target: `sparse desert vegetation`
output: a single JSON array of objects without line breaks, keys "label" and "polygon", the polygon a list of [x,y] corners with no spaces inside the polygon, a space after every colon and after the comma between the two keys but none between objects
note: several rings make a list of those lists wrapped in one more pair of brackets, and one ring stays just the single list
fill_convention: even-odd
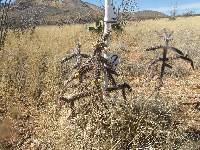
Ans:
[{"label": "sparse desert vegetation", "polygon": [[[18,31],[14,32],[10,30],[8,33],[4,48],[0,52],[0,93],[0,149],[70,149],[74,150],[85,149],[100,149],[104,150],[111,149],[121,150],[132,149],[160,149],[199,150],[200,140],[200,106],[196,104],[200,99],[200,27],[200,17],[177,18],[174,22],[168,19],[150,20],[135,22],[129,22],[126,26],[122,34],[112,33],[110,51],[119,54],[121,58],[121,63],[118,69],[120,76],[116,81],[129,83],[134,90],[128,94],[126,102],[122,97],[120,93],[114,93],[102,101],[96,101],[91,97],[84,98],[75,102],[75,116],[71,118],[71,110],[68,105],[62,106],[59,101],[63,88],[67,95],[74,93],[78,87],[75,81],[66,87],[63,83],[72,73],[70,63],[63,66],[59,63],[63,56],[70,53],[70,49],[74,48],[77,40],[82,44],[81,50],[85,53],[89,54],[92,50],[92,43],[97,41],[99,35],[94,33],[88,32],[86,25],[44,26],[39,26],[32,30]],[[149,47],[162,44],[163,40],[157,36],[156,31],[160,31],[164,28],[170,31],[174,31],[172,45],[180,49],[194,61],[195,67],[193,71],[189,64],[180,60],[172,64],[173,70],[166,70],[166,75],[163,80],[164,84],[159,93],[159,94],[154,91],[157,74],[152,78],[150,73],[147,69],[148,65],[160,52],[149,53],[144,50]],[[159,74],[159,65],[151,72]],[[80,89],[87,88],[87,84],[84,83]]]}]

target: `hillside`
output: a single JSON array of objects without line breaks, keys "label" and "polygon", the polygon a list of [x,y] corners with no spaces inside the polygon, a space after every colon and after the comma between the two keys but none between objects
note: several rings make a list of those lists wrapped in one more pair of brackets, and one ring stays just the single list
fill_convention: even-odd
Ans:
[{"label": "hillside", "polygon": [[137,21],[151,19],[156,19],[163,18],[167,17],[167,15],[161,12],[150,10],[144,10],[142,11],[137,11],[133,13],[128,13],[126,16],[126,18],[130,21]]},{"label": "hillside", "polygon": [[[102,12],[100,8],[101,7],[96,6],[96,5],[81,1],[82,0],[64,0],[61,2],[57,2],[49,0],[50,1],[44,0],[17,0],[16,2],[12,4],[11,10],[9,14],[10,21],[11,22],[9,23],[15,27],[21,27],[40,25],[53,25],[72,24],[81,23],[81,24],[93,22],[96,20],[102,19]],[[166,17],[166,15],[162,13],[155,11],[140,11],[138,12],[129,14],[128,19],[129,20],[133,21],[134,20],[138,20],[153,19],[157,18]]]},{"label": "hillside", "polygon": [[138,20],[155,19],[162,18],[163,18],[167,16],[166,14],[156,11],[149,10],[145,10],[143,11],[139,11],[135,13],[135,19]]},{"label": "hillside", "polygon": [[16,25],[31,25],[29,24],[38,25],[46,24],[49,25],[61,24],[82,23],[86,23],[95,21],[95,20],[99,18],[95,16],[101,16],[98,7],[96,7],[87,3],[85,3],[79,0],[65,0],[61,3],[62,2],[41,1],[36,0],[32,1],[16,1],[12,6],[11,10],[10,15],[9,14],[11,24]]}]

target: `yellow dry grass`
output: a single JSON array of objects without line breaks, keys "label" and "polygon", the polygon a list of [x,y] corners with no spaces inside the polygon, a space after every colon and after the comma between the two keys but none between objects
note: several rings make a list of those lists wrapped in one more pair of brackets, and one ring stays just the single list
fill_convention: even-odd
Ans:
[{"label": "yellow dry grass", "polygon": [[[125,140],[131,132],[122,134],[121,130],[115,129],[123,136],[113,139],[115,133],[108,134],[104,133],[98,133],[108,130],[101,130],[106,126],[99,126],[97,131],[92,123],[93,119],[90,115],[83,116],[78,114],[74,120],[69,119],[70,114],[70,110],[67,106],[60,109],[57,105],[58,100],[64,78],[60,76],[59,59],[74,46],[77,40],[82,44],[82,50],[87,53],[91,52],[92,48],[92,43],[97,41],[99,35],[93,33],[89,33],[85,25],[67,25],[62,27],[54,26],[42,26],[38,27],[33,31],[15,32],[9,31],[4,49],[0,53],[1,60],[0,61],[0,89],[0,111],[1,115],[0,121],[5,125],[8,117],[16,123],[9,127],[11,131],[15,131],[15,135],[18,139],[8,136],[3,141],[0,134],[0,148],[11,148],[15,145],[14,149],[22,148],[23,149],[33,149],[35,148],[52,149],[117,149],[122,148]],[[200,100],[200,75],[199,71],[200,63],[200,17],[189,17],[187,18],[179,18],[175,21],[169,21],[168,19],[152,20],[137,22],[130,22],[125,28],[124,33],[119,35],[114,32],[111,41],[110,51],[120,54],[122,62],[120,69],[123,75],[119,80],[129,82],[133,88],[133,93],[129,94],[129,99],[127,103],[133,104],[134,103],[140,103],[141,99],[149,101],[149,103],[163,103],[176,117],[172,119],[179,119],[182,125],[181,128],[190,128],[200,130],[200,112],[192,107],[178,105],[181,102],[192,102]],[[196,70],[193,71],[187,63],[183,62],[177,62],[174,66],[173,70],[168,73],[164,80],[165,85],[161,90],[159,101],[147,99],[152,92],[154,87],[154,82],[145,82],[149,73],[145,69],[146,65],[155,57],[157,53],[145,52],[145,49],[151,46],[160,45],[163,41],[158,38],[155,31],[160,31],[164,28],[174,31],[172,45],[182,50],[190,56],[195,62]],[[118,100],[121,98],[116,98],[116,103],[120,105],[113,108],[107,113],[123,117],[120,120],[126,120],[123,116],[117,112],[121,112],[123,100]],[[183,144],[178,148],[183,149],[189,147],[198,148],[199,141],[196,142],[190,141]],[[81,114],[81,107],[86,107],[87,102],[84,98],[83,102],[78,103],[78,109]],[[171,149],[169,140],[161,149]],[[82,131],[81,124],[85,124],[86,120],[89,122]],[[127,70],[127,64],[131,65],[132,70]],[[94,118],[99,115],[101,114],[91,114]],[[95,134],[94,139],[91,139],[91,134]],[[12,116],[13,108],[16,115]],[[106,135],[101,139],[100,134]],[[134,136],[135,142],[137,143],[136,136]],[[69,71],[67,77],[72,73]],[[74,91],[77,89],[72,89],[70,91]],[[21,131],[24,128],[28,130]],[[19,108],[20,112],[16,112]],[[175,133],[171,134],[175,137]]]}]

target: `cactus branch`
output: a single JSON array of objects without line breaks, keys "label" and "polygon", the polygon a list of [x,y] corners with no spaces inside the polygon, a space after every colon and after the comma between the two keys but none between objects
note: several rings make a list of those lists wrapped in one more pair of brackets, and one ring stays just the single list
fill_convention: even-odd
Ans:
[{"label": "cactus branch", "polygon": [[[162,54],[162,58],[160,58],[160,57],[152,61],[149,66],[148,69],[151,69],[151,67],[159,62],[163,62],[162,63],[160,71],[160,83],[159,87],[161,87],[163,83],[162,79],[163,79],[165,72],[165,68],[167,67],[171,69],[173,67],[166,62],[173,60],[181,59],[190,63],[193,69],[194,69],[194,64],[192,60],[187,56],[188,55],[184,56],[184,53],[180,50],[174,47],[170,46],[169,47],[169,43],[172,39],[172,33],[174,32],[167,33],[166,29],[164,29],[163,34],[157,32],[158,36],[164,39],[165,44],[163,47],[162,45],[158,46],[151,47],[146,49],[146,51],[157,51],[155,50],[161,49],[163,50]],[[170,50],[177,54],[176,55],[175,57],[168,57],[168,53]]]}]

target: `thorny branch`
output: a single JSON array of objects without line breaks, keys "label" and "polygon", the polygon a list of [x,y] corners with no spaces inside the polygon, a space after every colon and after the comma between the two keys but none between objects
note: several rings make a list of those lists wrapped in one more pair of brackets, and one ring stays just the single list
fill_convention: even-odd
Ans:
[{"label": "thorny branch", "polygon": [[193,108],[200,110],[200,101],[196,102],[186,103],[181,103],[181,105],[191,105],[196,106]]},{"label": "thorny branch", "polygon": [[[148,69],[151,69],[151,67],[159,62],[162,62],[160,73],[159,80],[160,78],[160,85],[156,88],[160,89],[161,86],[163,86],[163,79],[165,72],[166,67],[172,69],[172,66],[168,64],[168,62],[174,60],[181,59],[190,63],[193,69],[194,69],[194,64],[192,60],[192,59],[189,58],[188,55],[184,55],[184,53],[180,50],[174,47],[169,46],[169,42],[172,40],[172,36],[173,32],[169,33],[168,34],[165,28],[163,34],[159,33],[156,34],[160,35],[158,36],[164,39],[165,44],[163,47],[162,45],[151,47],[146,49],[146,51],[155,51],[159,49],[161,49],[163,50],[162,55],[162,57],[160,57],[152,61],[149,66]],[[168,57],[168,54],[169,50],[170,50],[176,53],[176,56],[174,57]]]},{"label": "thorny branch", "polygon": [[[75,79],[79,78],[79,82],[82,83],[85,75],[90,72],[93,72],[93,77],[92,81],[94,84],[90,89],[68,97],[61,97],[60,100],[65,102],[66,103],[71,103],[71,106],[73,106],[75,101],[80,99],[84,97],[93,96],[94,96],[96,100],[102,100],[103,98],[103,92],[109,92],[117,91],[121,90],[122,92],[123,98],[126,99],[126,90],[127,88],[130,93],[132,91],[131,87],[126,83],[121,84],[117,84],[115,80],[114,76],[118,76],[118,74],[114,68],[112,62],[111,62],[102,56],[103,51],[107,46],[106,42],[108,37],[107,33],[106,35],[102,36],[102,38],[95,43],[93,47],[93,54],[94,55],[90,56],[86,54],[82,54],[80,50],[80,44],[77,44],[75,51],[72,55],[68,56],[61,60],[62,65],[63,64],[68,61],[72,59],[76,59],[76,66],[77,71],[76,72],[71,78],[64,83],[68,84]],[[101,78],[104,71],[105,71],[112,86],[109,87],[105,89],[102,88],[102,82]],[[83,58],[87,58],[85,62],[83,62]]]}]

